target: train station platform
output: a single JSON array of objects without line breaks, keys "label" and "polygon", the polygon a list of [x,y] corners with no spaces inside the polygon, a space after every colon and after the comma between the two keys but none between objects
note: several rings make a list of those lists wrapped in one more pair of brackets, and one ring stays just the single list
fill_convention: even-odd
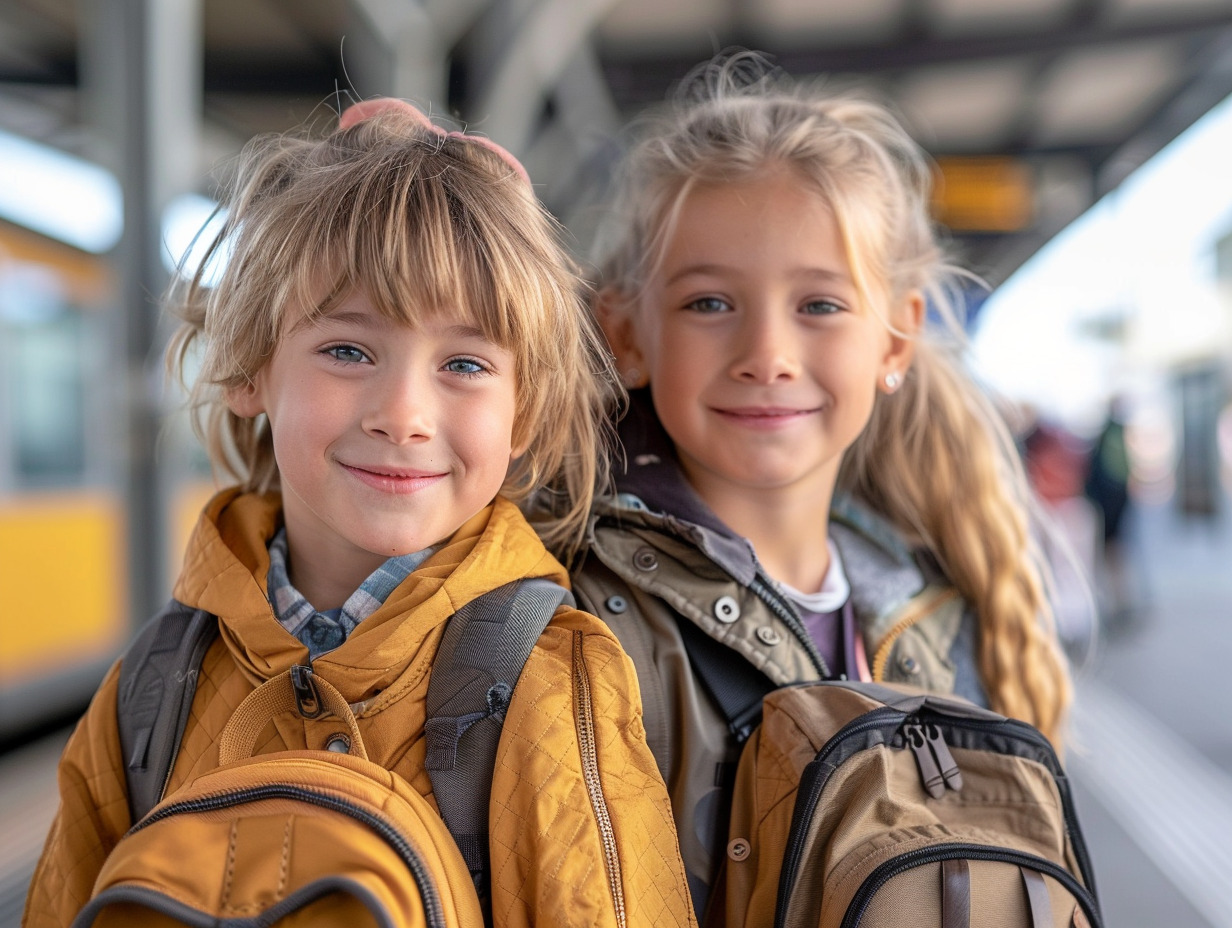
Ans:
[{"label": "train station platform", "polygon": [[[1224,684],[1232,653],[1232,507],[1225,506],[1222,518],[1196,520],[1182,517],[1168,504],[1136,510],[1131,517],[1129,562],[1138,608],[1123,624],[1107,631],[1078,675],[1072,746],[1067,759],[1094,865],[1106,923],[1111,928],[1232,928],[1232,692]],[[59,732],[0,759],[0,928],[19,926],[24,890],[55,807],[54,767],[67,732]]]}]

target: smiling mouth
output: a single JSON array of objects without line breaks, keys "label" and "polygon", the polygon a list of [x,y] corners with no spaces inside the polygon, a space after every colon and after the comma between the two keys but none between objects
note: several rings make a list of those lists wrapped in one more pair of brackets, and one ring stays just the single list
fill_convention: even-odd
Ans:
[{"label": "smiling mouth", "polygon": [[341,467],[348,473],[366,485],[383,492],[398,494],[414,493],[430,486],[447,476],[446,472],[416,470],[378,466],[357,466],[339,462]]},{"label": "smiling mouth", "polygon": [[810,415],[819,412],[820,408],[809,408],[805,409],[777,407],[738,407],[734,408],[714,408],[713,411],[723,417],[753,424],[778,424]]}]

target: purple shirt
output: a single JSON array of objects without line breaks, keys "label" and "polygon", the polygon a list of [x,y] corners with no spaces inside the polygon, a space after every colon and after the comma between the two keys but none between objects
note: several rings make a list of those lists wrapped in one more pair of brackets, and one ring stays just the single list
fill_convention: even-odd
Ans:
[{"label": "purple shirt", "polygon": [[854,650],[856,630],[853,611],[848,600],[841,608],[828,612],[814,612],[793,599],[793,603],[800,615],[805,628],[833,677],[859,677],[852,669],[856,667],[856,659]]}]

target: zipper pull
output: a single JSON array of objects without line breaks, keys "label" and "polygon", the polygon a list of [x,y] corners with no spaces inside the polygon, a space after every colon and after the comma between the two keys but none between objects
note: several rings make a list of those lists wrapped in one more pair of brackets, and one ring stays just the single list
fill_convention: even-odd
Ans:
[{"label": "zipper pull", "polygon": [[310,665],[302,665],[296,664],[290,668],[290,680],[298,711],[304,719],[315,719],[321,716],[325,711],[313,680],[313,671]]},{"label": "zipper pull", "polygon": [[912,722],[903,726],[903,732],[907,743],[914,755],[924,788],[934,798],[939,799],[945,794],[946,784],[925,734],[924,727],[918,723]]},{"label": "zipper pull", "polygon": [[931,723],[924,726],[924,735],[935,757],[946,786],[956,791],[960,791],[963,786],[963,780],[961,772],[938,727]]}]

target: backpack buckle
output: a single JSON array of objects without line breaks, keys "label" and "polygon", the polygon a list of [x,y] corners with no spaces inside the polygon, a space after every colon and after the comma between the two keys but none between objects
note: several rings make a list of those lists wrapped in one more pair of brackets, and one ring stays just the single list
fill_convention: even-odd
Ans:
[{"label": "backpack buckle", "polygon": [[313,669],[307,665],[293,665],[290,670],[290,679],[298,711],[304,719],[315,719],[323,713],[323,706],[313,680]]}]

